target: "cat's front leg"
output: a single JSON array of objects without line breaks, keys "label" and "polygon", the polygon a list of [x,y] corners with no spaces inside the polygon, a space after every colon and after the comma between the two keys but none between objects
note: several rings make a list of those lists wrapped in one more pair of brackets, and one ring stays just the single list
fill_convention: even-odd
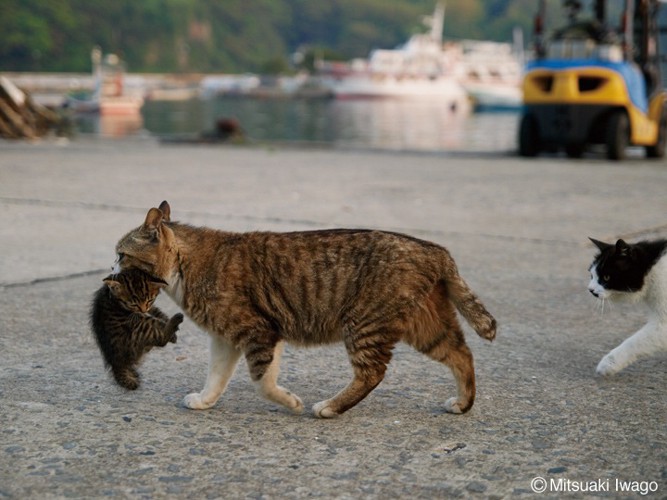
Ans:
[{"label": "cat's front leg", "polygon": [[149,309],[148,314],[166,323],[168,322],[170,318],[156,306],[153,306]]},{"label": "cat's front leg", "polygon": [[[246,358],[250,371],[251,377],[255,383],[258,390],[262,396],[269,400],[282,405],[286,407],[295,413],[302,413],[304,408],[303,403],[300,398],[283,387],[277,384],[280,362],[284,346],[284,342],[280,340],[275,346],[267,345],[263,347],[256,345],[249,346],[246,353]],[[270,359],[270,363],[266,364],[266,359]]]},{"label": "cat's front leg", "polygon": [[241,355],[241,351],[237,349],[229,342],[223,338],[215,334],[211,334],[210,339],[210,356],[208,374],[205,386],[201,392],[187,395],[184,399],[184,404],[187,408],[194,409],[207,409],[213,407],[226,388]]},{"label": "cat's front leg", "polygon": [[655,321],[651,321],[601,359],[596,369],[597,374],[603,376],[609,376],[617,373],[633,363],[638,359],[659,351],[667,350],[667,330]]},{"label": "cat's front leg", "polygon": [[170,318],[165,327],[166,340],[168,342],[177,343],[177,337],[176,333],[178,329],[184,318],[183,313],[177,313]]}]

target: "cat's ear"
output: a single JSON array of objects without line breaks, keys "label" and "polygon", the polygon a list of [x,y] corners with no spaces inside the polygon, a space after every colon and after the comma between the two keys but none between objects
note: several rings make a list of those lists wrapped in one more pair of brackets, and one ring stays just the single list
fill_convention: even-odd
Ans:
[{"label": "cat's ear", "polygon": [[601,251],[603,251],[613,246],[613,245],[606,243],[603,242],[589,237],[589,240]]},{"label": "cat's ear", "polygon": [[164,280],[160,278],[153,276],[150,277],[150,282],[155,285],[159,287],[163,287],[168,285],[168,283]]},{"label": "cat's ear", "polygon": [[615,246],[616,252],[620,257],[633,257],[634,253],[632,247],[628,244],[622,239],[618,239]]},{"label": "cat's ear", "polygon": [[143,229],[152,233],[157,237],[158,230],[164,219],[164,214],[160,209],[156,208],[152,208],[148,211],[143,227]]},{"label": "cat's ear", "polygon": [[113,275],[110,275],[106,277],[103,281],[107,286],[113,293],[117,293],[120,289],[121,288],[121,284],[117,281],[114,279]]},{"label": "cat's ear", "polygon": [[165,200],[163,201],[162,201],[158,208],[163,213],[164,221],[170,222],[170,208],[169,203]]}]

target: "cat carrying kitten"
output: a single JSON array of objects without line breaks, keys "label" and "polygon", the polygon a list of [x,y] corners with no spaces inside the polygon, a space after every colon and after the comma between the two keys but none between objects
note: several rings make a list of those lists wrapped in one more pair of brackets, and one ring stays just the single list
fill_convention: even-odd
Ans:
[{"label": "cat carrying kitten", "polygon": [[138,269],[130,269],[107,277],[103,280],[105,284],[95,293],[90,313],[90,323],[106,365],[111,371],[117,383],[128,390],[136,390],[139,385],[139,375],[136,368],[144,354],[151,350],[154,346],[163,346],[170,342],[175,343],[177,339],[176,332],[184,316],[180,313],[176,314],[170,319],[153,304],[159,292],[167,283]]},{"label": "cat carrying kitten", "polygon": [[244,354],[252,379],[263,396],[296,412],[304,410],[300,398],[276,384],[284,341],[305,347],[343,341],[353,368],[353,380],[333,398],[314,404],[313,411],[317,417],[333,417],[355,406],[382,381],[395,344],[404,341],[426,355],[450,367],[457,381],[458,395],[445,403],[445,410],[455,413],[467,412],[472,406],[475,396],[475,376],[472,355],[465,341],[455,310],[460,312],[481,337],[492,340],[496,333],[496,322],[458,273],[455,262],[444,247],[404,235],[379,231],[346,229],[285,233],[229,233],[170,221],[170,207],[166,201],[157,208],[150,209],[143,224],[126,235],[117,243],[118,269],[140,268],[168,282],[165,290],[193,320],[210,334],[210,361],[207,381],[202,391],[185,396],[184,404],[191,409],[211,408],[224,391],[240,357]]},{"label": "cat carrying kitten", "polygon": [[645,241],[634,244],[629,244],[620,239],[613,245],[590,238],[599,250],[590,268],[591,278],[588,288],[591,293],[602,300],[620,300],[625,299],[632,302],[643,302],[648,306],[650,313],[648,321],[643,327],[606,355],[597,366],[597,373],[601,375],[613,375],[639,359],[660,351],[667,351],[667,257],[667,240]]}]

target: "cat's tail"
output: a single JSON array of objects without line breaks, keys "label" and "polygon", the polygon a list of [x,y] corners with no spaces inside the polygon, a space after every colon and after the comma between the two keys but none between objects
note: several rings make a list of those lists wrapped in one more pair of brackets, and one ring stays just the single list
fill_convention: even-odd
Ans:
[{"label": "cat's tail", "polygon": [[445,273],[444,282],[446,286],[449,298],[454,304],[457,309],[479,336],[488,340],[492,341],[496,335],[497,323],[495,319],[487,310],[480,300],[470,288],[460,275],[454,261],[450,258],[445,268]]}]

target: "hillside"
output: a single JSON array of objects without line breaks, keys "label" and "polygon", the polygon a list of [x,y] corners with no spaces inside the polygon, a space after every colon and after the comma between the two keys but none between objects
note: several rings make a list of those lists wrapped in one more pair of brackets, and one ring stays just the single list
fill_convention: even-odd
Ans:
[{"label": "hillside", "polygon": [[[435,0],[142,0],[116,0],[112,2],[91,2],[87,0],[1,0],[0,5],[0,71],[90,71],[90,49],[97,44],[106,52],[116,52],[124,59],[131,71],[154,72],[279,72],[288,69],[290,54],[300,48],[332,58],[345,59],[365,55],[374,47],[392,47],[406,40],[410,33],[422,29],[421,18],[433,11]],[[445,38],[480,38],[509,41],[513,26],[522,26],[528,35],[535,8],[534,0],[447,0]]]}]

